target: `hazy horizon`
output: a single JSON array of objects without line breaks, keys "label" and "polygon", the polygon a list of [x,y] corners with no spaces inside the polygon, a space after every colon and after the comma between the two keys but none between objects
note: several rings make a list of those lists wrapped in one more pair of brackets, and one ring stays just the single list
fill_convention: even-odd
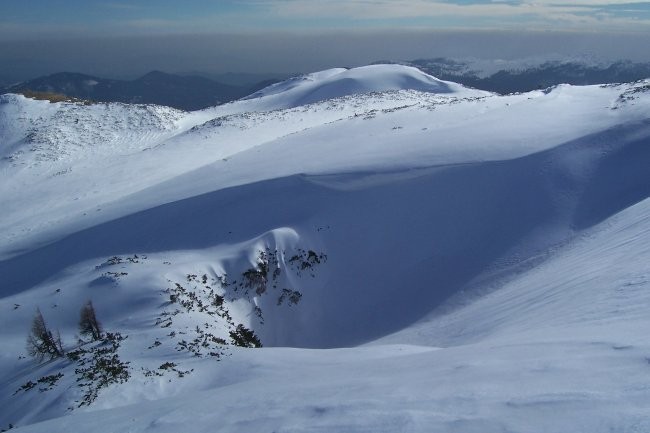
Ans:
[{"label": "hazy horizon", "polygon": [[381,31],[304,33],[274,32],[262,34],[213,34],[163,35],[17,40],[0,42],[0,57],[4,66],[0,70],[0,77],[22,80],[62,71],[86,73],[111,78],[134,78],[154,69],[172,73],[200,72],[205,74],[242,73],[290,73],[308,72],[335,67],[353,67],[382,60],[405,61],[420,58],[446,57],[450,58],[513,59],[540,56],[584,56],[602,60],[615,60],[650,61],[650,53],[645,49],[650,43],[650,35],[613,33],[494,31]]},{"label": "hazy horizon", "polygon": [[0,79],[26,79],[62,71],[79,72],[113,78],[132,78],[153,70],[175,73],[198,72],[209,74],[227,73],[299,73],[343,66],[358,66],[380,60],[399,61],[433,57],[505,59],[552,55],[567,56],[577,55],[609,60],[650,61],[650,2],[630,2],[626,0],[577,0],[567,5],[550,0],[223,0],[218,1],[190,0],[180,3],[167,0],[141,0],[137,2],[102,0],[3,0],[0,5]]}]

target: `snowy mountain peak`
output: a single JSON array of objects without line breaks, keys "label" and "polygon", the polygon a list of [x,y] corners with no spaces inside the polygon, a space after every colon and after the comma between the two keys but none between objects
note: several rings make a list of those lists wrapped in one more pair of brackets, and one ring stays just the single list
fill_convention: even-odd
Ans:
[{"label": "snowy mountain peak", "polygon": [[472,90],[455,83],[443,81],[427,74],[414,67],[394,64],[378,64],[349,69],[339,68],[331,69],[293,78],[270,86],[251,95],[246,99],[263,98],[274,101],[281,108],[288,108],[356,94],[405,90],[414,90],[424,92],[442,94],[455,94],[459,96],[467,96],[488,95],[488,92]]}]

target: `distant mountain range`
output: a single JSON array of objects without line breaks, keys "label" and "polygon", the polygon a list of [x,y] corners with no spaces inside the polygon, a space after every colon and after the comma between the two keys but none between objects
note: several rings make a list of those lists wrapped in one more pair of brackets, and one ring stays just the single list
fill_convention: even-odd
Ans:
[{"label": "distant mountain range", "polygon": [[[191,111],[218,105],[245,97],[281,80],[273,78],[251,84],[258,79],[278,76],[271,74],[221,74],[221,81],[203,76],[198,72],[186,75],[171,74],[158,71],[154,71],[134,80],[107,79],[79,73],[63,72],[41,77],[20,83],[0,88],[0,93],[17,93],[42,92],[62,94],[71,97],[100,102],[153,103]],[[581,58],[561,59],[524,59],[508,61],[497,60],[435,58],[431,59],[419,59],[401,63],[415,67],[440,79],[456,82],[470,87],[504,94],[529,91],[544,88],[563,83],[578,85],[631,82],[650,77],[650,63],[637,63],[626,61],[604,63]]]},{"label": "distant mountain range", "polygon": [[472,87],[504,94],[541,89],[564,83],[575,85],[583,85],[632,82],[650,77],[650,63],[636,63],[628,61],[621,61],[606,63],[599,63],[583,59],[543,60],[527,59],[516,61],[487,60],[459,60],[444,58],[414,60],[406,63],[440,79],[457,82]]},{"label": "distant mountain range", "polygon": [[131,81],[102,78],[79,73],[63,72],[37,78],[1,89],[0,93],[46,92],[64,94],[72,97],[101,102],[150,103],[169,106],[185,110],[195,110],[217,105],[244,97],[275,82],[275,80],[267,80],[251,86],[225,84],[200,76],[184,76],[155,71]]}]

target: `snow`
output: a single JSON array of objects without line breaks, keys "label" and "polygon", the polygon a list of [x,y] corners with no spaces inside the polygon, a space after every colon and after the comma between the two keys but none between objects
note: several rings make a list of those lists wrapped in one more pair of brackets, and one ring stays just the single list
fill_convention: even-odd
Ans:
[{"label": "snow", "polygon": [[468,89],[455,83],[447,82],[435,78],[415,68],[401,65],[371,65],[350,69],[332,69],[296,78],[270,86],[248,97],[247,99],[258,99],[257,103],[267,107],[271,103],[276,108],[289,108],[354,94],[391,91],[408,89],[439,94],[475,95],[486,95],[490,93],[477,90]]},{"label": "snow", "polygon": [[[276,84],[247,99],[190,114],[164,107],[117,104],[84,105],[30,100],[16,95],[0,96],[0,199],[3,215],[0,225],[0,333],[4,349],[0,356],[0,429],[15,424],[19,431],[111,431],[444,432],[583,432],[646,431],[650,428],[648,358],[650,226],[650,81],[608,86],[560,86],[546,91],[500,96],[464,88],[399,65],[377,65],[353,69],[332,69]],[[25,357],[25,340],[37,306],[51,327],[59,330],[68,350],[75,348],[79,308],[90,298],[105,329],[127,335],[118,352],[132,372],[128,382],[103,388],[92,405],[77,407],[83,392],[76,382],[74,361],[59,359],[40,364]],[[255,331],[265,347],[251,350],[219,343],[188,347],[210,335],[227,341],[238,323]],[[18,390],[26,382],[59,372],[65,374],[50,391]],[[261,256],[268,261],[267,285],[246,284],[245,272],[257,269]],[[224,297],[222,308],[212,303],[216,295]],[[171,361],[177,370],[159,368]]]}]

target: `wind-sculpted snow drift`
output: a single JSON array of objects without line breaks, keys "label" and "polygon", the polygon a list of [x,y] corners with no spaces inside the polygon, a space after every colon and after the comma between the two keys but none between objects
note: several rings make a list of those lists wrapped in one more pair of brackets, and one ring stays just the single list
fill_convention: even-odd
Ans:
[{"label": "wind-sculpted snow drift", "polygon": [[[532,93],[498,96],[439,81],[410,67],[378,65],[350,70],[334,69],[279,83],[244,100],[192,114],[149,106],[50,104],[10,95],[0,101],[2,220],[0,224],[0,330],[5,349],[0,358],[0,428],[13,424],[30,431],[88,430],[93,431],[481,431],[643,431],[648,429],[648,315],[650,280],[650,84],[646,81],[628,84],[584,87],[562,86]],[[125,383],[78,382],[82,366],[103,343],[76,342],[78,310],[91,298],[106,331],[121,334],[115,352],[130,374]],[[37,306],[50,327],[60,330],[66,351],[81,354],[40,364],[24,357],[24,344]]]}]

